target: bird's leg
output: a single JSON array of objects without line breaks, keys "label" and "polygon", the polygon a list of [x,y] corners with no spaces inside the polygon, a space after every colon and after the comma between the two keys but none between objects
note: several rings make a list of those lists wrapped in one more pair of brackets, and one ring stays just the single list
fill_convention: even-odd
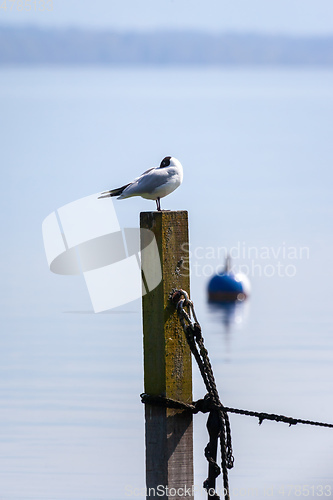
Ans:
[{"label": "bird's leg", "polygon": [[158,198],[157,196],[156,203],[157,207],[157,211],[161,211],[160,200],[159,196]]}]

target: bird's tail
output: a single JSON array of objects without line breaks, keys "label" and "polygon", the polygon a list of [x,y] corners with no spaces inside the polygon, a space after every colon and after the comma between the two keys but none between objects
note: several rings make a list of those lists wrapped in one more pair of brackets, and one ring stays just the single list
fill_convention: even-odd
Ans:
[{"label": "bird's tail", "polygon": [[101,193],[101,196],[98,197],[98,199],[110,197],[118,196],[131,184],[128,184],[118,188],[108,191]]}]

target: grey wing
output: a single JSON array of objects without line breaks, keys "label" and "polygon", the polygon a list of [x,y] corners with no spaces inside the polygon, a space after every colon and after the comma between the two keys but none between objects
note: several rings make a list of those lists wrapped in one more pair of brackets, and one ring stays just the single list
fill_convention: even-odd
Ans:
[{"label": "grey wing", "polygon": [[149,169],[144,172],[139,176],[134,179],[131,183],[128,184],[130,185],[136,183],[139,179],[146,174],[147,174],[152,171],[155,170],[155,167],[153,167]]},{"label": "grey wing", "polygon": [[139,177],[132,182],[123,192],[124,195],[129,194],[132,192],[138,194],[151,193],[157,188],[166,183],[169,177],[169,173],[165,170],[157,168],[151,168],[145,172]]},{"label": "grey wing", "polygon": [[144,175],[147,174],[147,173],[152,171],[156,169],[157,168],[153,167],[149,169],[142,173],[139,177],[134,180],[136,180],[140,178]]}]

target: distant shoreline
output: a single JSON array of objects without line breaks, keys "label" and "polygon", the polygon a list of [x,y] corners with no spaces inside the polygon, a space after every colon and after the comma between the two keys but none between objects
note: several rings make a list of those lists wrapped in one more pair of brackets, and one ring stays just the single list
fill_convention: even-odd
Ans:
[{"label": "distant shoreline", "polygon": [[91,30],[75,28],[41,28],[34,26],[17,27],[0,25],[0,65],[106,65],[141,65],[179,65],[254,66],[282,65],[287,66],[333,66],[333,36],[306,36],[298,37],[289,35],[241,34],[234,33],[214,34],[190,31],[138,32],[119,32],[108,30]]}]

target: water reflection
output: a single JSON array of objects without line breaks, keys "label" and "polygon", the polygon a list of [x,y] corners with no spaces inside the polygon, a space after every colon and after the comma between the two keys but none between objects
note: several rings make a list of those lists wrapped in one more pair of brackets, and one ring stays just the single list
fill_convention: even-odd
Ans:
[{"label": "water reflection", "polygon": [[249,309],[249,301],[248,300],[244,301],[222,302],[221,303],[209,302],[207,303],[210,316],[214,321],[219,323],[223,325],[224,332],[229,334],[235,329],[245,324],[248,315]]}]

